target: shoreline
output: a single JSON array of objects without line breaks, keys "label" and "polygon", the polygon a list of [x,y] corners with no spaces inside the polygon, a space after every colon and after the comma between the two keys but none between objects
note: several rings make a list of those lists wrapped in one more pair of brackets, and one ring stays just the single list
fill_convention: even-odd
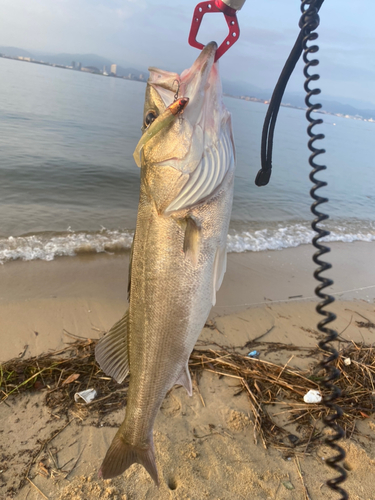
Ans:
[{"label": "shoreline", "polygon": [[[100,254],[71,257],[61,257],[51,262],[41,261],[24,262],[14,261],[0,267],[0,342],[1,348],[0,361],[4,361],[21,355],[29,357],[51,350],[60,349],[69,338],[66,332],[83,337],[98,338],[122,316],[127,306],[127,288],[129,253],[115,255]],[[317,283],[312,276],[316,267],[311,258],[313,251],[312,246],[303,246],[275,251],[235,253],[228,254],[227,271],[221,288],[217,295],[217,301],[209,316],[210,321],[225,316],[231,316],[248,309],[266,309],[271,305],[296,304],[317,301],[313,291]],[[324,257],[334,266],[326,275],[334,280],[334,285],[326,290],[338,299],[333,305],[334,311],[340,301],[371,303],[375,302],[375,267],[372,260],[375,253],[375,243],[356,242],[352,243],[331,243],[331,253]]]}]

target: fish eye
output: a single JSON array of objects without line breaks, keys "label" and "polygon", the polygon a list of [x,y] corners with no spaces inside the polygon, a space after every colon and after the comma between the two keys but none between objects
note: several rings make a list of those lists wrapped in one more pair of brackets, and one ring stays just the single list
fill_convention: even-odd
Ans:
[{"label": "fish eye", "polygon": [[149,127],[154,120],[155,120],[157,116],[155,111],[149,111],[146,116],[144,122],[144,124],[145,128]]}]

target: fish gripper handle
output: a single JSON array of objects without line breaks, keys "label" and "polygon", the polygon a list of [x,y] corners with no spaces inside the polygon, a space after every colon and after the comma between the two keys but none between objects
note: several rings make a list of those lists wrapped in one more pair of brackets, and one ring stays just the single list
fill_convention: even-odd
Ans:
[{"label": "fish gripper handle", "polygon": [[343,414],[342,409],[334,402],[341,394],[341,390],[332,383],[340,377],[340,371],[334,366],[339,354],[331,343],[336,340],[338,335],[336,331],[326,326],[337,318],[334,314],[324,308],[334,301],[334,297],[324,292],[324,289],[332,285],[334,281],[320,274],[332,268],[328,262],[321,260],[322,256],[330,251],[329,247],[319,242],[320,239],[331,234],[326,230],[321,228],[318,224],[328,219],[328,215],[318,210],[319,205],[328,202],[328,198],[322,197],[316,193],[319,188],[327,186],[326,182],[316,179],[315,174],[328,168],[324,165],[320,165],[315,162],[316,156],[326,153],[324,149],[314,146],[315,142],[324,139],[324,134],[313,132],[314,127],[323,123],[323,119],[314,119],[311,114],[320,109],[323,105],[309,101],[311,97],[320,94],[321,90],[317,88],[310,89],[310,83],[319,79],[318,73],[309,74],[309,69],[318,65],[320,61],[316,58],[308,59],[309,55],[317,53],[319,49],[318,45],[309,43],[317,39],[318,35],[315,31],[319,25],[319,18],[318,11],[322,2],[318,0],[302,0],[300,26],[303,33],[302,43],[305,81],[304,86],[306,93],[305,102],[307,107],[306,116],[309,123],[307,129],[309,138],[308,147],[311,152],[309,163],[312,168],[310,179],[314,185],[311,189],[310,194],[314,201],[311,206],[311,211],[315,217],[312,223],[312,229],[317,233],[313,239],[313,244],[317,251],[313,257],[313,262],[319,266],[314,272],[314,276],[320,283],[315,290],[315,294],[321,300],[316,307],[317,312],[325,318],[318,323],[318,329],[327,336],[318,344],[325,354],[320,366],[325,369],[326,374],[322,382],[326,393],[323,398],[323,402],[330,413],[323,420],[324,424],[332,430],[333,434],[326,437],[325,442],[336,454],[325,461],[333,469],[340,475],[327,481],[328,487],[341,495],[340,500],[345,500],[349,498],[347,493],[340,485],[347,477],[346,471],[340,464],[345,458],[345,452],[338,442],[345,435],[337,421]]},{"label": "fish gripper handle", "polygon": [[198,4],[195,8],[188,40],[190,45],[201,50],[205,47],[203,44],[197,41],[197,35],[204,15],[208,13],[223,13],[229,29],[228,35],[216,51],[215,62],[238,40],[240,34],[240,30],[236,14],[237,10],[241,8],[245,1],[245,0],[214,0],[210,1],[204,1]]}]

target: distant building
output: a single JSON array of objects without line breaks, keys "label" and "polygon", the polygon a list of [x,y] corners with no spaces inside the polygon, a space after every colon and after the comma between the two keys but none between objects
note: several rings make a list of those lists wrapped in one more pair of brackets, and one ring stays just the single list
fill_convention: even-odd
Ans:
[{"label": "distant building", "polygon": [[110,70],[110,74],[117,76],[116,75],[117,70],[117,66],[116,64],[112,64]]},{"label": "distant building", "polygon": [[134,79],[134,74],[130,73],[128,75],[128,79]]},{"label": "distant building", "polygon": [[144,75],[142,74],[139,75],[139,80],[144,80]]},{"label": "distant building", "polygon": [[77,70],[81,70],[82,68],[82,63],[80,62],[79,61],[76,67]]},{"label": "distant building", "polygon": [[76,69],[76,62],[74,61],[72,61],[71,65],[73,69]]}]

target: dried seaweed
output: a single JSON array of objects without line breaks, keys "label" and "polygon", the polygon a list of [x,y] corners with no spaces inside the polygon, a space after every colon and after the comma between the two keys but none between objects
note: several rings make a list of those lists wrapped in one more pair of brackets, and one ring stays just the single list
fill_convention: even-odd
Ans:
[{"label": "dried seaweed", "polygon": [[[82,410],[78,415],[87,416],[86,407],[96,410],[100,416],[125,406],[127,401],[123,394],[127,392],[128,380],[120,385],[102,372],[95,361],[94,351],[97,340],[86,339],[76,341],[61,350],[26,359],[16,358],[0,365],[0,392],[2,396],[0,403],[4,403],[10,395],[33,391],[45,391],[45,399],[47,406],[53,410],[53,415],[66,414],[68,409]],[[83,403],[74,403],[74,393],[94,387],[98,394],[97,398],[87,405]]]},{"label": "dried seaweed", "polygon": [[[198,385],[200,373],[204,370],[222,376],[230,377],[238,382],[236,394],[243,392],[247,393],[255,424],[254,435],[260,437],[265,447],[272,445],[290,454],[309,452],[322,435],[316,423],[327,412],[323,404],[307,404],[303,402],[303,397],[309,389],[320,389],[319,383],[323,374],[313,370],[303,371],[286,365],[282,366],[260,359],[252,358],[230,349],[215,345],[215,349],[201,347],[192,352],[189,365]],[[75,341],[62,350],[27,359],[13,359],[0,366],[0,391],[2,395],[0,403],[5,403],[9,396],[32,391],[44,391],[47,405],[55,415],[71,413],[82,420],[94,412],[100,416],[126,406],[128,379],[121,385],[104,375],[95,362],[94,351],[97,340],[86,339]],[[344,412],[341,423],[349,437],[353,434],[356,420],[370,417],[375,408],[375,389],[373,380],[375,375],[375,349],[371,346],[352,342],[341,348],[337,364],[342,374],[338,384],[343,393],[338,402]],[[277,424],[274,418],[276,414],[270,411],[270,406],[280,408],[279,414],[287,415],[289,423],[296,423],[301,436],[294,436],[289,429]],[[94,386],[99,396],[88,405],[74,402],[74,393]]]},{"label": "dried seaweed", "polygon": [[[311,389],[319,389],[324,396],[324,390],[318,385],[324,374],[314,370],[304,371],[286,366],[282,366],[263,360],[249,357],[227,349],[209,350],[194,350],[191,356],[189,365],[192,370],[205,370],[225,376],[234,377],[238,380],[242,391],[247,392],[254,417],[256,430],[263,442],[264,446],[271,445],[287,452],[288,456],[300,452],[304,454],[312,449],[321,436],[316,424],[328,412],[323,404],[305,404],[302,397]],[[375,349],[371,346],[352,342],[341,349],[337,364],[342,374],[337,384],[343,392],[337,402],[342,408],[344,413],[341,422],[347,437],[352,436],[356,420],[367,418],[375,411],[375,390],[373,381],[375,374]],[[270,405],[280,405],[281,410],[277,415],[288,414],[288,423],[296,423],[303,437],[292,436],[290,430],[278,425],[268,409]],[[349,358],[350,364],[344,364]]]}]

